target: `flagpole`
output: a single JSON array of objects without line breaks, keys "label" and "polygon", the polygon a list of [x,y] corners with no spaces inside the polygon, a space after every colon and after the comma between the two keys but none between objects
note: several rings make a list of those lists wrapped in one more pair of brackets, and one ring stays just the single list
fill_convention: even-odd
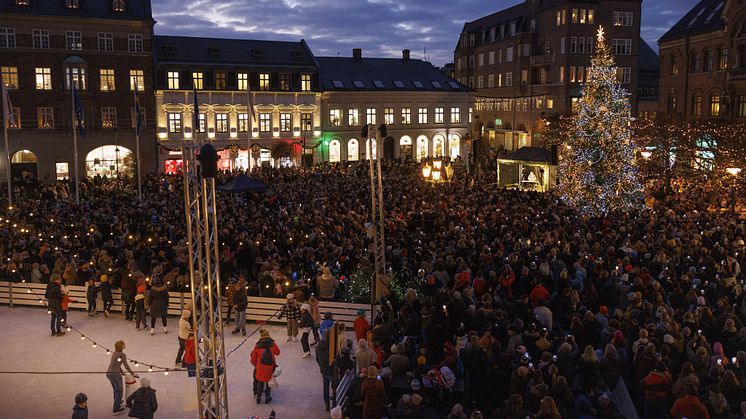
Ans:
[{"label": "flagpole", "polygon": [[251,109],[250,94],[250,90],[249,79],[247,75],[247,116],[249,125],[247,132],[247,155],[249,175],[250,177],[253,167],[253,163],[251,147],[251,139],[253,128],[253,114]]},{"label": "flagpole", "polygon": [[78,146],[77,141],[77,130],[75,126],[76,119],[75,104],[75,90],[74,81],[72,77],[70,77],[71,89],[71,109],[72,125],[74,148],[74,166],[75,186],[76,204],[80,205],[79,182]]},{"label": "flagpole", "polygon": [[137,98],[137,91],[138,87],[135,81],[134,98],[136,111],[135,112],[136,124],[135,122],[136,150],[136,158],[137,180],[138,196],[138,200],[142,201],[141,180],[141,174],[140,151],[140,142],[139,138],[140,124],[140,112],[139,104]]}]

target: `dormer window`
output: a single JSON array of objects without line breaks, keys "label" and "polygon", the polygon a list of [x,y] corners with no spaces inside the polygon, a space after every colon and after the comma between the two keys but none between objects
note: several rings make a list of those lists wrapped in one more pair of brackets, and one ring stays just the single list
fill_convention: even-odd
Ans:
[{"label": "dormer window", "polygon": [[80,0],[66,0],[65,3],[67,8],[70,9],[78,9],[80,6]]},{"label": "dormer window", "polygon": [[424,86],[420,81],[414,80],[413,83],[416,88],[424,88]]},{"label": "dormer window", "polygon": [[29,0],[16,0],[15,2],[16,6],[21,6],[25,7],[29,6]]},{"label": "dormer window", "polygon": [[125,12],[126,8],[126,5],[125,0],[113,0],[112,3],[112,7],[113,11],[118,12]]},{"label": "dormer window", "polygon": [[355,88],[364,88],[364,83],[361,81],[357,80],[353,80],[353,84]]}]

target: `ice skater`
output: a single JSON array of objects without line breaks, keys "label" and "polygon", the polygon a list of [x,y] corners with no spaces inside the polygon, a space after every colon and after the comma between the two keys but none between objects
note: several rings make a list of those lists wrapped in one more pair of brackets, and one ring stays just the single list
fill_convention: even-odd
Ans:
[{"label": "ice skater", "polygon": [[146,322],[145,301],[145,285],[140,285],[137,289],[137,293],[135,297],[135,302],[136,312],[135,316],[136,330],[139,330],[141,323],[146,331],[148,327]]},{"label": "ice skater", "polygon": [[86,293],[87,305],[87,311],[89,316],[92,317],[96,315],[97,307],[97,300],[99,289],[96,285],[94,278],[90,278],[87,283]]},{"label": "ice skater", "polygon": [[313,318],[310,312],[310,305],[304,302],[301,307],[300,327],[302,331],[301,341],[303,352],[302,357],[305,358],[309,357],[311,355],[309,341],[309,337],[312,331],[313,326],[314,322]]},{"label": "ice skater", "polygon": [[182,314],[179,321],[178,341],[179,347],[175,363],[177,365],[181,364],[183,361],[182,357],[184,354],[187,339],[188,339],[192,331],[192,326],[191,319],[192,321],[191,311],[186,309],[182,311]]},{"label": "ice skater", "polygon": [[140,384],[140,388],[138,389],[126,399],[126,405],[130,408],[129,417],[133,417],[141,419],[153,419],[155,411],[157,411],[158,407],[156,391],[150,387],[150,380],[146,377],[142,377]]},{"label": "ice skater", "polygon": [[78,393],[75,397],[75,404],[72,410],[73,410],[72,419],[88,419],[87,396],[85,393]]},{"label": "ice skater", "polygon": [[103,273],[100,277],[101,284],[100,288],[101,292],[101,295],[103,302],[104,315],[107,319],[109,315],[111,307],[112,307],[114,302],[112,292],[112,286],[107,275]]},{"label": "ice skater", "polygon": [[151,319],[150,335],[154,335],[156,319],[160,317],[163,327],[164,333],[168,333],[167,326],[167,312],[169,301],[169,296],[168,291],[161,278],[156,276],[153,280],[153,285],[147,298]]},{"label": "ice skater", "polygon": [[48,306],[51,317],[51,336],[61,336],[66,333],[61,330],[62,308],[62,298],[61,283],[62,279],[59,274],[53,274],[51,277],[51,281],[47,286],[45,293],[45,297],[48,301]]},{"label": "ice skater", "polygon": [[280,318],[287,317],[287,341],[297,341],[298,329],[298,323],[300,319],[300,307],[295,300],[293,293],[287,295],[287,301],[282,307],[278,316]]},{"label": "ice skater", "polygon": [[265,403],[269,403],[272,399],[270,394],[271,390],[268,383],[272,377],[277,366],[276,361],[276,357],[280,355],[280,350],[276,343],[270,336],[269,332],[265,329],[260,329],[260,337],[251,353],[251,363],[254,367],[254,374],[253,389],[257,404],[261,404],[261,397],[263,392],[265,395]]},{"label": "ice skater", "polygon": [[119,340],[114,345],[115,349],[111,356],[110,363],[107,369],[106,376],[112,385],[114,401],[113,404],[113,414],[117,415],[125,411],[125,409],[122,405],[123,395],[123,391],[122,374],[123,376],[122,365],[135,378],[140,378],[134,372],[128,364],[126,356],[123,352],[125,348],[125,341]]}]

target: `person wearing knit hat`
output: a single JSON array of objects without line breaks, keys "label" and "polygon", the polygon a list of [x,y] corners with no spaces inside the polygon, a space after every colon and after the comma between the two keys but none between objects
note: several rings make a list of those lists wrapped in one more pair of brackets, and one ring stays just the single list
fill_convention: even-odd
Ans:
[{"label": "person wearing knit hat", "polygon": [[365,419],[377,419],[386,416],[386,407],[387,403],[385,387],[383,383],[378,377],[378,369],[372,365],[367,368],[367,376],[362,383],[360,389],[360,393],[363,399],[363,412],[362,417]]},{"label": "person wearing knit hat", "polygon": [[310,304],[304,302],[301,306],[301,311],[299,323],[299,327],[302,332],[301,341],[303,352],[302,357],[305,358],[309,357],[311,355],[309,341],[309,337],[312,331],[314,325],[314,321],[310,311],[311,309]]},{"label": "person wearing knit hat", "polygon": [[268,330],[261,328],[259,332],[260,338],[256,343],[250,355],[250,362],[254,368],[253,375],[253,391],[257,404],[261,403],[261,395],[265,394],[265,403],[269,403],[272,400],[271,395],[271,389],[268,384],[274,373],[277,366],[276,357],[280,355],[280,350],[275,341],[271,338]]},{"label": "person wearing knit hat", "polygon": [[87,399],[87,395],[84,393],[78,393],[75,397],[75,404],[73,408],[73,412],[72,419],[88,419]]},{"label": "person wearing knit hat", "polygon": [[149,327],[146,325],[145,306],[145,284],[137,287],[137,293],[134,298],[135,302],[135,316],[136,330],[139,330],[141,323],[145,330]]},{"label": "person wearing knit hat", "polygon": [[287,341],[297,341],[298,330],[301,317],[301,312],[300,305],[295,301],[294,294],[287,294],[287,300],[280,310],[278,317],[279,319],[286,318],[287,320]]},{"label": "person wearing knit hat", "polygon": [[263,328],[262,327],[259,331],[260,335],[260,338],[269,338],[270,336],[270,335],[269,331]]},{"label": "person wearing knit hat", "polygon": [[140,380],[141,387],[128,397],[126,399],[126,406],[130,409],[129,416],[139,418],[153,418],[154,414],[158,407],[156,393],[156,391],[150,387],[150,379],[147,377],[142,377]]},{"label": "person wearing knit hat", "polygon": [[112,286],[111,282],[106,274],[102,274],[100,277],[101,283],[100,287],[101,297],[103,301],[103,308],[105,317],[109,318],[108,317],[110,313],[109,312],[114,302],[112,292]]}]

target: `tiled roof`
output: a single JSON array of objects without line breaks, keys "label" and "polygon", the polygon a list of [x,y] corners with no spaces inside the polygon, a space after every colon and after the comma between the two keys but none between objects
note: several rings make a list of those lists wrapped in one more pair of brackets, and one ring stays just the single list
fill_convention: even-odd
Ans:
[{"label": "tiled roof", "polygon": [[71,17],[81,17],[130,20],[152,20],[151,4],[150,0],[125,0],[125,10],[121,12],[114,12],[112,5],[112,0],[79,0],[79,8],[67,8],[65,0],[28,0],[28,6],[20,6],[16,5],[16,0],[0,0],[0,13],[14,13],[36,15],[45,15]]},{"label": "tiled roof", "polygon": [[725,22],[722,15],[726,0],[702,0],[694,7],[666,33],[658,40],[659,44],[665,42],[694,35],[716,31],[723,30],[725,26]]},{"label": "tiled roof", "polygon": [[231,65],[260,66],[316,66],[313,56],[305,41],[295,42],[209,38],[177,36],[154,36],[154,56],[157,63],[199,64],[214,65],[218,64]]},{"label": "tiled roof", "polygon": [[457,91],[468,92],[470,88],[452,79],[427,62],[416,59],[372,58],[330,57],[316,57],[319,67],[321,89],[327,91],[382,91],[386,90],[395,91]]},{"label": "tiled roof", "polygon": [[525,2],[518,3],[519,4],[483,17],[473,21],[465,23],[463,30],[463,32],[478,32],[490,27],[505,23],[524,17],[528,13]]}]

